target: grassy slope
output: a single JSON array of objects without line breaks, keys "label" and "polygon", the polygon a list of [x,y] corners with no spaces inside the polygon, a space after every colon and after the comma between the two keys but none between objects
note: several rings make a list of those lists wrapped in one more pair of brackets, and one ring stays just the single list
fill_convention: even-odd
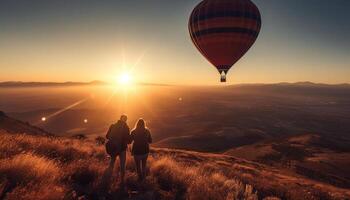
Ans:
[{"label": "grassy slope", "polygon": [[225,154],[253,161],[280,167],[286,167],[297,173],[310,178],[345,188],[350,188],[350,171],[349,167],[350,161],[350,140],[343,138],[327,137],[315,134],[303,134],[296,136],[292,136],[269,140],[251,145],[244,146],[232,149],[226,152]]},{"label": "grassy slope", "polygon": [[28,133],[36,135],[49,135],[51,134],[42,129],[35,126],[30,125],[29,123],[23,122],[19,120],[8,117],[4,112],[0,111],[0,130],[4,130],[10,133]]},{"label": "grassy slope", "polygon": [[[228,156],[167,149],[152,149],[152,154],[149,160],[150,171],[145,183],[138,183],[130,156],[128,156],[126,182],[127,192],[121,192],[117,183],[117,173],[107,174],[108,158],[104,151],[103,145],[98,145],[95,141],[30,135],[11,134],[0,130],[0,198],[11,199],[79,199],[114,199],[123,197],[129,199],[254,199],[271,196],[276,196],[286,199],[343,199],[350,196],[350,191],[323,184],[296,176],[287,174],[280,170]],[[111,177],[110,184],[106,184],[106,177]]]}]

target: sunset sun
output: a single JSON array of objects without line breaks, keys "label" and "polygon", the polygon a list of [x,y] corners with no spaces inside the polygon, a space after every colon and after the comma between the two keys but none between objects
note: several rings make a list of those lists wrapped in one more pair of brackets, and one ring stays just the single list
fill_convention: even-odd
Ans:
[{"label": "sunset sun", "polygon": [[130,73],[126,72],[121,72],[123,73],[119,74],[118,78],[117,81],[118,79],[118,84],[121,85],[131,85],[133,80],[133,78]]}]

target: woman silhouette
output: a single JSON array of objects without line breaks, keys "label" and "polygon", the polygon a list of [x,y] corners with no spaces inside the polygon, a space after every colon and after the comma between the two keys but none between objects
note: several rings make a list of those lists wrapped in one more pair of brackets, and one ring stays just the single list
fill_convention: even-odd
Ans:
[{"label": "woman silhouette", "polygon": [[149,152],[149,144],[153,142],[152,141],[151,135],[149,130],[146,126],[145,122],[143,119],[139,119],[136,124],[134,130],[132,130],[131,135],[131,139],[133,142],[132,150],[132,154],[134,158],[139,179],[139,180],[143,180],[145,178],[146,174],[146,164]]}]

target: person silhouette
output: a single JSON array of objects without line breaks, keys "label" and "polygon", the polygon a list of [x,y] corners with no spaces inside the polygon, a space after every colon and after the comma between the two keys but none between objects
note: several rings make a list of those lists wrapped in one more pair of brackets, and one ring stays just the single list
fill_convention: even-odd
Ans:
[{"label": "person silhouette", "polygon": [[119,156],[120,164],[120,178],[121,176],[120,184],[123,188],[124,184],[125,169],[126,161],[126,153],[127,145],[130,144],[131,140],[130,135],[130,130],[126,122],[127,122],[127,116],[123,114],[117,122],[117,123],[111,125],[106,135],[106,137],[108,140],[106,144],[106,151],[110,156],[111,158],[109,166],[110,170],[113,170],[117,156]]},{"label": "person silhouette", "polygon": [[149,130],[146,126],[145,122],[141,117],[137,122],[134,129],[132,130],[131,135],[131,142],[133,142],[132,149],[132,154],[134,158],[137,172],[139,180],[143,180],[146,176],[146,165],[149,152],[149,144],[152,143],[152,139],[151,134]]}]

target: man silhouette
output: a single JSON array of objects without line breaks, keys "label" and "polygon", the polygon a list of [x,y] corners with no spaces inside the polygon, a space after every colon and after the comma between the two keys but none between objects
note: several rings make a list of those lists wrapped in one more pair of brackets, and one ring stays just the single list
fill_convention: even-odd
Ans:
[{"label": "man silhouette", "polygon": [[109,166],[110,169],[113,170],[117,155],[118,157],[119,155],[120,165],[120,178],[121,176],[120,185],[124,186],[125,167],[126,161],[126,153],[127,145],[131,142],[130,135],[130,130],[126,122],[127,122],[127,116],[125,115],[121,115],[120,120],[119,119],[117,123],[111,125],[106,135],[106,137],[108,140],[106,144],[106,150],[108,154],[109,154],[111,158]]}]

